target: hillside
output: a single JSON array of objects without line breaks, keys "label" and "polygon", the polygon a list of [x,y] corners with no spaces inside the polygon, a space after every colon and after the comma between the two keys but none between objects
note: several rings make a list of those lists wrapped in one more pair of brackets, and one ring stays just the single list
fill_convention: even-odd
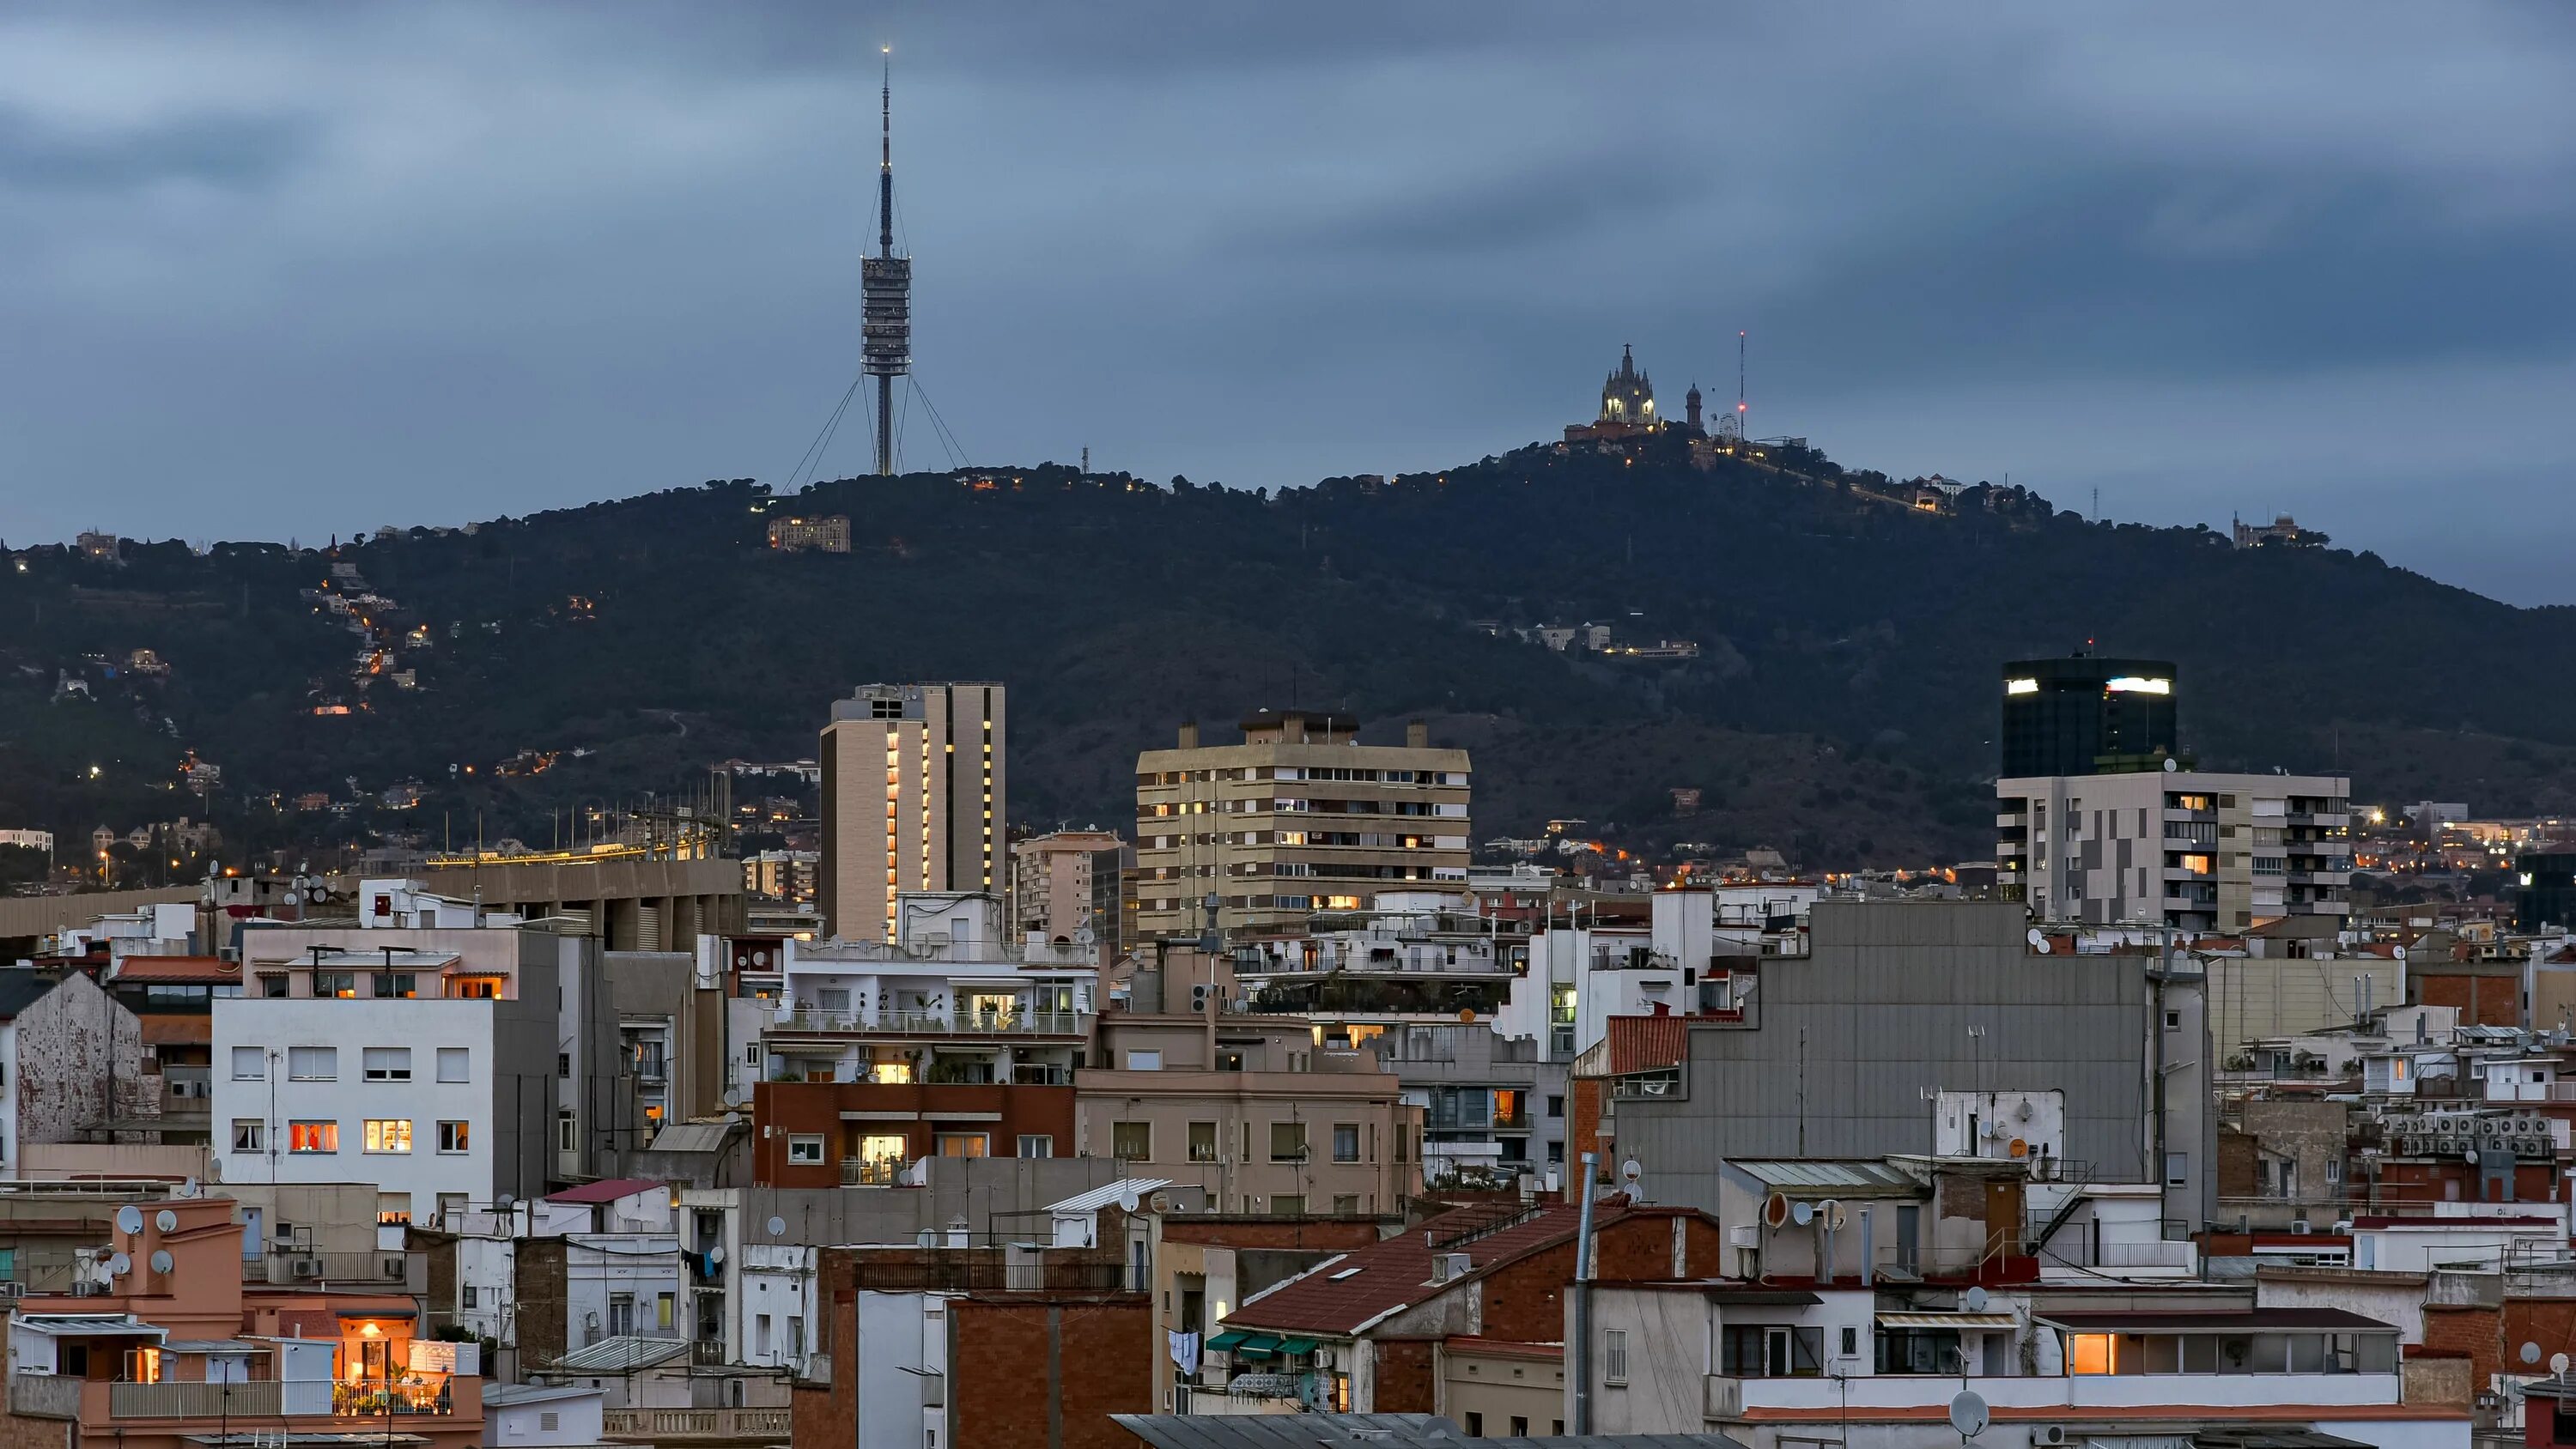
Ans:
[{"label": "hillside", "polygon": [[[1805,479],[1731,460],[1701,472],[1677,446],[1627,457],[1536,447],[1440,474],[1324,483],[1273,495],[1041,470],[837,481],[785,499],[741,479],[451,531],[380,536],[334,549],[127,544],[117,563],[54,547],[19,551],[0,590],[0,826],[123,827],[186,812],[167,787],[184,749],[225,769],[216,813],[235,840],[274,841],[335,826],[270,816],[266,794],[428,786],[411,824],[468,821],[543,843],[552,809],[691,784],[716,760],[808,757],[828,699],[865,680],[989,676],[1012,685],[1013,815],[1023,823],[1124,821],[1133,756],[1187,717],[1226,722],[1252,704],[1332,704],[1394,729],[1416,714],[1478,753],[1479,834],[1528,833],[1549,816],[1583,816],[1641,847],[1778,845],[1814,864],[1914,864],[1986,854],[1997,663],[2081,645],[2178,660],[2186,743],[2209,765],[2346,769],[2363,799],[2453,798],[2496,812],[2576,808],[2576,611],[2514,609],[2341,550],[2236,551],[2209,531],[2090,524],[2023,490],[1970,489],[1947,514],[1911,510],[1808,454]],[[1694,640],[1697,658],[1659,661],[1547,650],[1513,627],[1607,621],[1620,641]],[[764,547],[767,519],[779,512],[849,515],[853,552],[780,554]],[[315,597],[336,564],[355,569],[337,592],[364,599],[345,620]],[[543,773],[495,777],[522,750],[554,755]],[[364,690],[350,679],[362,634],[381,655]],[[1677,818],[1671,788],[1700,789],[1700,812]],[[153,650],[166,675],[127,669],[136,648]]]}]

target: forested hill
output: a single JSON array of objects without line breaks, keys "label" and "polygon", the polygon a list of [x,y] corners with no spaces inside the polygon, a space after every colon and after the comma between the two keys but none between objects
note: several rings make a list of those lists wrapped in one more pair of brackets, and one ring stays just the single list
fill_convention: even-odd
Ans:
[{"label": "forested hill", "polygon": [[[1696,469],[1676,438],[1625,456],[1540,446],[1436,475],[1336,480],[1272,494],[1038,469],[837,481],[785,498],[741,479],[450,531],[412,530],[335,548],[127,543],[117,563],[54,547],[20,550],[0,580],[0,826],[127,826],[180,813],[166,787],[185,748],[225,768],[218,818],[277,791],[375,792],[409,779],[431,788],[422,810],[544,840],[549,809],[686,783],[718,759],[809,757],[829,700],[861,681],[993,677],[1012,687],[1012,815],[1028,824],[1126,820],[1134,755],[1188,717],[1227,723],[1251,705],[1332,705],[1396,730],[1411,716],[1477,751],[1478,834],[1525,833],[1548,816],[1581,816],[1656,849],[1676,839],[1789,849],[1814,864],[1909,863],[1987,855],[1999,662],[2081,646],[2177,659],[2186,744],[2208,765],[2347,770],[2362,799],[2463,798],[2488,811],[2576,810],[2576,610],[2518,610],[2339,549],[2236,550],[2213,532],[2088,523],[2023,490],[1970,489],[1937,513],[1804,451]],[[1605,622],[1619,645],[1692,640],[1695,659],[1552,651],[1514,629]],[[852,553],[783,553],[764,546],[771,517],[847,514]],[[357,628],[314,598],[338,563],[364,580]],[[541,775],[494,775],[523,750],[556,756]],[[358,688],[359,629],[385,652]],[[1699,813],[1676,816],[1673,788],[1700,789]],[[133,650],[153,650],[167,674],[131,670]]]}]

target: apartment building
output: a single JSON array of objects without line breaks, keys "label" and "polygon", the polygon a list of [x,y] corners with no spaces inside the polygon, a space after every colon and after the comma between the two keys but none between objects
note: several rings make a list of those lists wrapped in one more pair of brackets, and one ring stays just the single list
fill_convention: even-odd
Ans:
[{"label": "apartment building", "polygon": [[1077,1151],[1086,1156],[1115,1158],[1127,1172],[1199,1187],[1221,1211],[1295,1216],[1316,1213],[1371,1215],[1395,1210],[1402,1199],[1420,1192],[1419,1110],[1405,1107],[1398,1079],[1379,1071],[1087,1069],[1076,1074]]},{"label": "apartment building", "polygon": [[1091,943],[1105,960],[1114,960],[1125,946],[1121,905],[1122,869],[1128,857],[1125,841],[1113,831],[1056,831],[1014,843],[1011,915],[1014,936],[1068,944]]},{"label": "apartment building", "polygon": [[379,1190],[375,1217],[390,1225],[544,1191],[554,1167],[560,1093],[558,976],[552,952],[530,950],[501,972],[452,950],[390,945],[364,951],[318,945],[302,958],[258,962],[260,994],[216,999],[211,1010],[212,1105],[224,1180],[245,1183],[375,1182]]},{"label": "apartment building", "polygon": [[1204,900],[1215,897],[1214,927],[1230,936],[1297,932],[1312,910],[1361,910],[1378,891],[1446,881],[1464,887],[1470,851],[1470,761],[1466,750],[1433,748],[1420,721],[1408,726],[1403,746],[1360,745],[1358,720],[1344,714],[1263,711],[1243,719],[1241,743],[1202,745],[1196,724],[1182,726],[1175,749],[1142,751],[1137,762],[1138,930],[1142,938],[1201,934],[1209,924]]},{"label": "apartment building", "polygon": [[839,938],[895,940],[899,933],[895,899],[900,891],[1001,893],[1008,888],[1005,688],[989,681],[862,686],[849,698],[835,701],[820,738],[821,854],[818,902],[828,931]]},{"label": "apartment building", "polygon": [[[2144,948],[2076,954],[2035,945],[2023,908],[2011,902],[1825,900],[1813,905],[1809,955],[1753,958],[1729,976],[1730,1008],[1683,1020],[1679,1051],[1651,1053],[1634,1075],[1608,1079],[1606,1127],[1617,1161],[1638,1160],[1658,1199],[1714,1208],[1721,1164],[1732,1158],[1850,1157],[1937,1151],[1938,1108],[1966,1110],[1989,1094],[2062,1093],[2060,1160],[2087,1163],[2100,1181],[2162,1183],[2165,1217],[2199,1227],[2213,1212],[2216,1121],[2203,977]],[[2016,1120],[1983,1115],[1966,1138],[1978,1155],[2009,1156],[2014,1137],[2038,1152]]]},{"label": "apartment building", "polygon": [[2345,917],[2352,871],[2347,777],[2210,772],[2168,768],[2108,774],[2005,777],[1998,781],[1998,884],[2042,922],[2157,923],[2195,932],[2238,932],[2291,916]]},{"label": "apartment building", "polygon": [[2107,762],[2126,761],[2130,768],[2156,768],[2178,753],[2177,669],[2170,661],[2077,656],[2018,661],[2004,665],[2000,741],[2000,777],[2084,775],[2119,766]]}]

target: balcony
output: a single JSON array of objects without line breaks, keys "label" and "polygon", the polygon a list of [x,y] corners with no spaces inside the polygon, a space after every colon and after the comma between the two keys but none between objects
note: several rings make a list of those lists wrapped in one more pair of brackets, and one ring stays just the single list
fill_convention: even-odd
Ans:
[{"label": "balcony", "polygon": [[[2396,1406],[2401,1400],[2398,1375],[2392,1373],[2252,1372],[1976,1377],[1964,1381],[1995,1409],[2085,1410],[2160,1406],[2203,1407],[2218,1411],[2248,1406]],[[1707,1378],[1705,1414],[1712,1419],[1735,1420],[1760,1410],[1802,1410],[1833,1414],[1846,1406],[1852,1412],[1945,1410],[1964,1382],[1958,1375],[1884,1375],[1837,1378]]]},{"label": "balcony", "polygon": [[314,1287],[328,1285],[375,1284],[400,1285],[407,1281],[407,1255],[402,1250],[346,1251],[297,1250],[278,1247],[265,1256],[241,1258],[243,1283]]},{"label": "balcony", "polygon": [[1091,1018],[1087,1013],[1050,1011],[972,1014],[953,1019],[945,1014],[925,1011],[882,1011],[871,1014],[799,1009],[779,1013],[770,1027],[774,1032],[849,1035],[922,1035],[992,1037],[1055,1036],[1080,1039],[1089,1035]]},{"label": "balcony", "polygon": [[610,1440],[651,1443],[688,1442],[718,1443],[727,1442],[784,1443],[790,1432],[791,1409],[777,1408],[605,1409],[602,1434]]},{"label": "balcony", "polygon": [[869,1159],[854,1157],[843,1157],[840,1163],[842,1184],[846,1186],[865,1186],[888,1187],[897,1185],[906,1164],[900,1160],[887,1158]]}]

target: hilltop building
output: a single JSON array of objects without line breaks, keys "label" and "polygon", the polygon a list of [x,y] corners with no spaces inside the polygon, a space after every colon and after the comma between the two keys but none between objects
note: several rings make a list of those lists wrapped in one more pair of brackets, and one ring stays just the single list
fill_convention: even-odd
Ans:
[{"label": "hilltop building", "polygon": [[[1632,348],[1624,346],[1620,366],[1606,377],[1601,391],[1600,410],[1593,423],[1567,426],[1565,441],[1613,441],[1661,432],[1672,424],[1658,413],[1650,377],[1635,366]],[[1686,398],[1687,430],[1695,436],[1699,433],[1700,396],[1695,386]]]},{"label": "hilltop building", "polygon": [[847,554],[851,547],[850,521],[845,514],[819,517],[784,517],[770,519],[767,528],[768,547],[782,551],[817,551]]},{"label": "hilltop building", "polygon": [[1343,714],[1262,711],[1244,718],[1240,744],[1202,745],[1195,722],[1180,727],[1177,749],[1142,751],[1137,760],[1138,940],[1196,934],[1208,925],[1203,898],[1216,897],[1214,926],[1229,934],[1300,931],[1313,910],[1359,910],[1380,890],[1418,889],[1431,882],[1465,883],[1470,851],[1468,752],[1430,747],[1426,725],[1412,723],[1403,746],[1361,745],[1357,718]]},{"label": "hilltop building", "polygon": [[2003,666],[2000,775],[2006,777],[2087,774],[2178,754],[2176,668],[2170,661],[2108,658],[2079,654],[2072,657],[2016,661]]},{"label": "hilltop building", "polygon": [[828,930],[840,939],[896,939],[897,891],[1001,893],[1008,885],[1001,822],[1006,819],[1005,690],[998,682],[947,682],[903,685],[874,684],[836,702],[821,737],[821,912]]}]

